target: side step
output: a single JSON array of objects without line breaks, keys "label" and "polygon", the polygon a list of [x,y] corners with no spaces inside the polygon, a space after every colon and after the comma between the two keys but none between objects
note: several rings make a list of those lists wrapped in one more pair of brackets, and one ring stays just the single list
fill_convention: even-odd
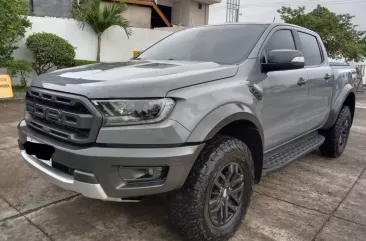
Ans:
[{"label": "side step", "polygon": [[267,155],[265,155],[265,159],[263,165],[263,175],[265,175],[275,171],[281,168],[286,166],[297,159],[311,152],[316,149],[324,143],[325,137],[320,135],[316,133],[306,136],[283,147],[273,151]]}]

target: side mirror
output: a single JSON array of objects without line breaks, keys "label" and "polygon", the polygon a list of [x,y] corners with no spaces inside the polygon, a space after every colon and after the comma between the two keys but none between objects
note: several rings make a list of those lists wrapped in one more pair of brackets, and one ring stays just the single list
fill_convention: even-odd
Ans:
[{"label": "side mirror", "polygon": [[305,60],[303,54],[299,51],[295,50],[279,49],[277,50],[273,50],[268,53],[267,58],[267,63],[262,63],[262,69],[266,72],[274,71],[287,70],[299,69],[304,68],[305,64]]}]

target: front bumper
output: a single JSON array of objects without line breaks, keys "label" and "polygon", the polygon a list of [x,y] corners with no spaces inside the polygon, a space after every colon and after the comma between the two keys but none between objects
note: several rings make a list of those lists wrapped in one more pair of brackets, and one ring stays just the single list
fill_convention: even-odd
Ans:
[{"label": "front bumper", "polygon": [[[63,188],[77,192],[87,197],[111,201],[121,201],[122,198],[131,198],[167,192],[182,187],[197,157],[205,144],[190,146],[146,148],[140,148],[137,146],[132,148],[91,146],[85,147],[78,147],[65,143],[43,134],[28,127],[23,120],[18,126],[19,142],[22,157],[28,165],[55,184]],[[119,173],[119,168],[122,167],[149,167],[168,166],[169,170],[164,183],[156,184],[124,185],[123,179]],[[27,136],[42,143],[46,143],[54,147],[55,151],[52,157],[52,161],[74,170],[73,174],[67,173],[46,164],[34,156],[27,154],[22,145],[27,141]]]}]

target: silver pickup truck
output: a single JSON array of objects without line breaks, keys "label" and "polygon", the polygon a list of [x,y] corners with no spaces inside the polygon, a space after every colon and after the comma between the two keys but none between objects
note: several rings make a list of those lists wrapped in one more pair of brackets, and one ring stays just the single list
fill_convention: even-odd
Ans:
[{"label": "silver pickup truck", "polygon": [[169,193],[169,211],[173,226],[188,240],[226,240],[235,233],[243,219],[250,202],[253,184],[259,182],[262,176],[284,167],[295,160],[318,148],[321,154],[328,157],[339,157],[345,149],[355,110],[355,96],[352,81],[352,68],[347,66],[330,66],[322,41],[315,32],[293,25],[272,23],[268,24],[232,24],[198,27],[175,33],[152,46],[130,61],[117,63],[103,63],[55,71],[35,78],[26,96],[25,119],[19,123],[19,145],[22,156],[26,163],[58,186],[78,192],[87,197],[110,201],[138,201],[146,195]]}]

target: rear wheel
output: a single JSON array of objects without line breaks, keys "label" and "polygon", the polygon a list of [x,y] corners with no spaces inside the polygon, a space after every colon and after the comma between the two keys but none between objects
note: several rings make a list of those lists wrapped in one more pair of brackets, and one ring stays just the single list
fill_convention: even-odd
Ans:
[{"label": "rear wheel", "polygon": [[253,177],[253,160],[249,149],[246,144],[237,139],[226,136],[220,136],[208,143],[202,152],[192,170],[184,186],[178,193],[172,194],[171,202],[170,215],[174,228],[184,236],[188,240],[200,241],[213,240],[226,240],[230,238],[240,226],[250,202],[250,198],[252,193]]},{"label": "rear wheel", "polygon": [[347,144],[348,139],[350,131],[352,120],[352,115],[349,106],[343,106],[337,119],[334,125],[330,129],[323,132],[322,134],[326,137],[325,141],[319,149],[322,155],[329,157],[339,157],[344,151]]}]

